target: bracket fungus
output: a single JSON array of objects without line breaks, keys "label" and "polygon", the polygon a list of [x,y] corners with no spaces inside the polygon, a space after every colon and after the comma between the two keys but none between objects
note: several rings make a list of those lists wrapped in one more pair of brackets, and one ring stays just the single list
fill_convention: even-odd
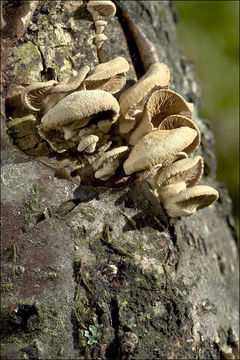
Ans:
[{"label": "bracket fungus", "polygon": [[159,165],[159,167],[167,164],[171,164],[176,158],[179,152],[185,152],[185,151],[193,141],[197,134],[196,130],[192,129],[188,127],[182,127],[177,129],[167,130],[157,130],[149,133],[139,140],[132,150],[128,158],[123,165],[125,173],[128,175],[133,174],[131,173],[139,171]]},{"label": "bracket fungus", "polygon": [[177,194],[166,201],[164,206],[169,216],[174,217],[184,216],[188,216],[194,214],[198,210],[208,206],[218,199],[219,195],[217,191],[213,188],[209,186],[203,185],[197,185],[192,187],[184,189]]},{"label": "bracket fungus", "polygon": [[117,101],[110,93],[103,90],[83,90],[72,93],[63,99],[54,107],[45,114],[41,121],[45,131],[53,129],[60,129],[64,126],[77,122],[76,129],[86,125],[86,120],[89,121],[94,117],[100,119],[109,119],[113,123],[116,121],[119,114],[119,105]]},{"label": "bracket fungus", "polygon": [[116,148],[104,153],[96,162],[93,166],[96,171],[95,174],[95,178],[101,179],[101,180],[105,181],[112,177],[115,172],[119,166],[120,164],[120,159],[125,155],[129,148],[126,146],[122,146],[117,148]]},{"label": "bracket fungus", "polygon": [[119,128],[120,134],[125,134],[129,132],[135,126],[136,120],[136,116],[143,111],[145,105],[151,95],[155,90],[164,88],[168,87],[169,82],[170,78],[170,73],[168,68],[166,64],[161,63],[157,63],[152,65],[146,73],[131,87],[122,93],[119,99],[122,117],[123,117],[119,124]]},{"label": "bracket fungus", "polygon": [[125,58],[121,57],[117,57],[112,60],[108,62],[97,65],[91,72],[89,76],[85,80],[85,85],[87,90],[94,89],[101,89],[109,92],[113,94],[116,93],[123,88],[126,82],[126,73],[129,69],[129,65]]},{"label": "bracket fungus", "polygon": [[[157,90],[151,94],[146,103],[143,114],[138,126],[133,131],[129,139],[129,143],[133,145],[144,135],[158,128],[160,129],[159,125],[160,126],[164,119],[172,115],[183,115],[187,118],[191,118],[192,113],[187,103],[180,95],[173,91],[166,89],[161,90]],[[180,125],[181,121],[179,119],[179,126],[175,120],[176,125],[175,127],[184,126],[186,125]],[[189,126],[190,123],[185,126]],[[194,129],[197,129],[196,125]],[[193,127],[192,125],[189,127]]]},{"label": "bracket fungus", "polygon": [[114,3],[112,1],[108,0],[100,0],[94,1],[96,0],[90,0],[87,5],[87,8],[89,12],[90,12],[92,16],[94,21],[100,20],[98,19],[101,17],[112,17],[115,15],[116,11],[116,7]]},{"label": "bracket fungus", "polygon": [[21,99],[24,106],[28,109],[34,111],[39,111],[44,108],[44,106],[46,103],[46,98],[50,93],[50,92],[53,87],[53,86],[57,84],[57,81],[51,80],[47,82],[37,82],[28,86],[24,88],[21,95]]},{"label": "bracket fungus", "polygon": [[[31,84],[22,91],[22,102],[27,109],[38,113],[20,118],[8,119],[8,132],[17,146],[29,154],[47,156],[45,163],[63,171],[67,179],[72,179],[72,172],[76,180],[88,184],[98,184],[103,180],[109,186],[124,183],[125,179],[140,181],[147,181],[152,192],[163,205],[168,215],[174,217],[191,215],[197,210],[209,205],[218,198],[218,192],[209,186],[196,185],[203,174],[203,159],[199,156],[188,158],[189,154],[197,148],[200,142],[200,131],[192,119],[193,105],[184,100],[182,96],[169,89],[170,71],[165,63],[155,62],[135,84],[122,92],[119,98],[115,95],[126,85],[126,73],[130,67],[124,57],[119,56],[107,62],[103,62],[91,70],[89,66],[82,67],[76,75],[59,82],[54,80]],[[100,55],[103,41],[107,39],[103,32],[107,22],[100,18],[114,16],[116,8],[111,0],[90,0],[87,4],[87,9],[92,15],[95,27],[95,36],[94,41]],[[138,341],[134,334],[127,333],[133,337],[122,341],[122,353],[132,352]],[[54,159],[53,165],[50,158]]]},{"label": "bracket fungus", "polygon": [[106,21],[99,20],[101,16],[102,17],[106,17],[109,18],[114,16],[116,12],[116,7],[114,3],[112,1],[108,0],[100,0],[94,1],[96,0],[90,0],[87,5],[87,9],[91,14],[93,18],[95,26],[95,32],[96,34],[94,40],[95,46],[96,44],[97,49],[101,49],[103,42],[108,39],[107,38],[105,34],[103,34],[104,27],[108,24],[107,23]]},{"label": "bracket fungus", "polygon": [[72,92],[83,89],[83,82],[86,76],[90,69],[88,65],[81,68],[76,76],[66,79],[59,83],[55,80],[51,80],[47,82],[37,82],[24,88],[21,95],[22,102],[27,109],[34,111],[38,111],[43,110],[45,114],[52,108],[61,100]]},{"label": "bracket fungus", "polygon": [[171,165],[167,167],[162,169],[157,179],[157,188],[161,201],[167,201],[171,196],[175,195],[179,192],[188,187],[196,185],[201,178],[203,171],[203,160],[201,156],[197,156],[193,158],[188,158],[176,161]]}]

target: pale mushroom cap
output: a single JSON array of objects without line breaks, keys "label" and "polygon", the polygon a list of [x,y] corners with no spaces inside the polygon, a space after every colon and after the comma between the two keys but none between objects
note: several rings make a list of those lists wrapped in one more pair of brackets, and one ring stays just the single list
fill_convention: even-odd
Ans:
[{"label": "pale mushroom cap", "polygon": [[87,7],[88,11],[93,15],[96,15],[104,17],[112,17],[115,15],[116,11],[116,7],[114,3],[112,1],[108,0],[102,1],[103,0],[98,0],[96,1],[92,0],[88,2]]},{"label": "pale mushroom cap", "polygon": [[57,85],[53,88],[52,88],[50,92],[51,94],[61,92],[68,92],[76,90],[79,87],[83,84],[83,82],[87,75],[90,69],[90,67],[88,66],[84,66],[78,71],[77,75],[68,79],[66,79],[62,82]]},{"label": "pale mushroom cap", "polygon": [[195,156],[197,157],[184,159],[177,161],[171,165],[163,169],[160,174],[157,181],[157,185],[160,187],[181,182],[186,182],[186,187],[190,187],[196,185],[201,178],[203,171],[203,160],[201,156]]},{"label": "pale mushroom cap", "polygon": [[186,126],[196,130],[197,131],[197,135],[193,141],[189,146],[186,150],[185,148],[186,153],[190,153],[196,149],[199,146],[201,138],[200,132],[196,124],[191,120],[188,117],[180,115],[171,115],[164,119],[161,123],[158,128],[160,130],[170,130],[176,128],[183,127],[181,126]]},{"label": "pale mushroom cap", "polygon": [[154,128],[158,128],[162,121],[166,118],[171,115],[177,115],[177,114],[185,116],[191,119],[192,113],[186,101],[177,93],[171,90],[165,89],[157,90],[151,95],[146,104],[144,111],[146,113]]},{"label": "pale mushroom cap", "polygon": [[134,117],[131,116],[131,112],[135,110],[138,106],[142,110],[151,93],[156,89],[168,86],[170,78],[170,73],[168,67],[163,63],[156,63],[151,66],[144,76],[139,79],[134,85],[121,94],[119,101],[122,115],[130,120],[134,120]]},{"label": "pale mushroom cap", "polygon": [[109,93],[103,90],[81,90],[83,91],[74,92],[69,95],[63,99],[42,118],[42,122],[44,130],[58,129],[77,120],[79,121],[82,119],[84,123],[86,118],[106,112],[107,118],[112,120],[113,124],[117,119],[119,111],[119,105],[116,99]]},{"label": "pale mushroom cap", "polygon": [[46,98],[49,94],[51,90],[57,82],[58,81],[51,80],[47,82],[37,82],[24,88],[21,95],[21,99],[24,106],[28,109],[33,111],[37,111],[41,110],[44,106],[44,98]]},{"label": "pale mushroom cap", "polygon": [[98,159],[94,165],[94,168],[97,169],[101,167],[105,161],[112,159],[119,158],[125,154],[128,150],[129,149],[128,146],[122,146],[114,149],[110,150],[106,152]]},{"label": "pale mushroom cap", "polygon": [[123,165],[125,173],[129,175],[134,172],[142,170],[165,162],[172,161],[174,157],[180,152],[185,150],[193,140],[196,135],[196,130],[186,127],[181,127],[181,128],[170,130],[157,130],[150,133],[146,135],[141,139],[138,142],[133,148],[128,158]]},{"label": "pale mushroom cap", "polygon": [[[99,140],[99,137],[95,135],[86,135],[85,137],[81,138],[77,149],[79,152],[84,151],[84,150],[92,145],[96,144]],[[96,145],[94,146],[92,146],[90,152],[93,152],[95,149]],[[89,152],[88,150],[87,152]]]},{"label": "pale mushroom cap", "polygon": [[188,216],[194,213],[199,209],[201,209],[210,205],[219,198],[219,193],[213,188],[209,186],[203,185],[199,185],[187,188],[171,198],[165,205],[166,210],[169,216],[173,217],[184,216]]},{"label": "pale mushroom cap", "polygon": [[126,83],[126,78],[125,74],[129,69],[129,65],[127,61],[122,57],[118,57],[108,62],[97,65],[93,70],[90,75],[86,78],[85,83],[87,89],[93,89],[100,88],[109,92],[114,93],[118,92]]},{"label": "pale mushroom cap", "polygon": [[102,180],[105,181],[112,177],[115,173],[120,164],[120,159],[125,155],[128,150],[128,146],[122,146],[120,147],[119,147],[109,151],[102,155],[95,165],[94,169],[98,169],[97,170],[94,175],[96,179],[97,178]]}]

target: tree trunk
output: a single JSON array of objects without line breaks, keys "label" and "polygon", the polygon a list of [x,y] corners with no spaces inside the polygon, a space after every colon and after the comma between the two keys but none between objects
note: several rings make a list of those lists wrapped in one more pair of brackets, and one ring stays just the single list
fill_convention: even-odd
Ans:
[{"label": "tree trunk", "polygon": [[[25,146],[25,153],[18,149],[6,133],[5,119],[2,123],[2,319],[3,326],[2,347],[2,359],[222,359],[237,359],[238,333],[238,261],[233,219],[231,213],[231,201],[226,190],[219,185],[215,179],[216,161],[213,147],[214,139],[210,125],[195,115],[194,120],[200,128],[202,141],[196,153],[203,156],[205,163],[203,183],[215,187],[221,194],[216,204],[197,212],[194,216],[168,219],[160,205],[150,194],[146,185],[135,184],[117,189],[76,184],[65,178],[64,174],[48,167],[39,161],[30,147]],[[23,87],[37,81],[62,80],[86,64],[92,67],[98,64],[98,55],[93,41],[94,31],[92,18],[83,1],[40,1],[25,32],[13,45],[10,53],[8,45],[3,50],[7,56],[3,76],[3,91],[6,103],[5,111],[7,120],[29,114],[21,103],[20,96]],[[192,64],[181,55],[176,38],[176,14],[171,1],[121,1],[121,5],[155,46],[161,61],[167,64],[171,72],[171,88],[181,94],[186,100],[199,104],[199,89]],[[107,62],[117,56],[124,56],[130,64],[127,80],[129,84],[144,74],[144,55],[136,44],[129,23],[119,7],[116,17],[108,20],[105,32],[107,38],[102,55]],[[3,18],[7,24],[2,39],[8,44],[10,27],[7,17],[15,7],[13,26],[19,24],[23,2],[3,2]]]}]

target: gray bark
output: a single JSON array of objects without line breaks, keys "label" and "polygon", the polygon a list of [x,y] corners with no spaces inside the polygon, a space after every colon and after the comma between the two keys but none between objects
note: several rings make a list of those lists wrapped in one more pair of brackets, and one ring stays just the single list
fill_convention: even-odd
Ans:
[{"label": "gray bark", "polygon": [[[194,119],[201,130],[202,142],[196,153],[204,156],[205,172],[202,183],[215,187],[221,194],[217,203],[188,218],[169,219],[159,204],[144,185],[136,184],[120,189],[114,189],[74,184],[40,162],[37,158],[19,150],[6,133],[5,120],[2,121],[2,209],[1,213],[2,239],[2,359],[165,359],[237,359],[238,333],[238,259],[230,199],[226,189],[222,188],[215,179],[216,161],[214,150],[214,139],[210,124],[196,115]],[[82,1],[45,1],[39,4],[24,34],[13,46],[3,72],[3,91],[6,102],[6,118],[29,114],[20,103],[21,88],[31,83],[52,78],[59,80],[64,79],[84,65],[95,66],[98,62],[96,49],[93,43],[93,25],[91,17]],[[130,1],[122,3],[130,16],[156,46],[160,59],[169,66],[171,73],[171,88],[190,101],[199,104],[199,89],[192,64],[182,56],[176,39],[175,10],[170,2]],[[144,69],[133,43],[130,51],[126,40],[128,29],[121,16],[109,19],[105,33],[109,40],[104,44],[106,61],[118,56],[124,56],[132,66],[127,75],[129,84],[137,79]],[[112,274],[110,264],[118,268],[117,274]],[[132,353],[126,354],[126,345],[132,346]],[[134,347],[134,333],[139,343]],[[91,329],[95,330],[90,343]]]}]

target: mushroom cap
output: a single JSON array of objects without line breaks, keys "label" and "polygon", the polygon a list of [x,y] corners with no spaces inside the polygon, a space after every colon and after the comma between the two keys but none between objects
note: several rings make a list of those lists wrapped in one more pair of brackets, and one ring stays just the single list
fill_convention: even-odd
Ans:
[{"label": "mushroom cap", "polygon": [[116,8],[115,4],[111,1],[107,0],[103,1],[101,0],[93,1],[95,0],[90,0],[87,5],[87,8],[89,12],[93,15],[97,14],[96,15],[104,17],[112,17],[114,16],[116,12]]},{"label": "mushroom cap", "polygon": [[168,67],[163,63],[156,63],[151,66],[143,77],[142,77],[131,87],[121,94],[119,101],[122,115],[129,120],[135,120],[134,113],[136,109],[142,111],[146,102],[153,91],[160,88],[168,86],[170,78],[170,73]]},{"label": "mushroom cap", "polygon": [[[96,148],[96,144],[99,140],[99,137],[95,135],[87,135],[82,138],[81,138],[77,149],[80,153],[81,151],[90,152],[94,152],[95,148]],[[88,148],[90,149],[87,149]]]},{"label": "mushroom cap", "polygon": [[111,93],[115,93],[119,91],[125,84],[126,80],[125,72],[129,71],[129,65],[127,61],[122,57],[118,57],[108,62],[97,65],[92,71],[85,81],[86,89],[98,89],[96,88],[102,89]]},{"label": "mushroom cap", "polygon": [[40,111],[44,106],[44,98],[46,98],[49,94],[52,89],[57,83],[57,81],[51,80],[47,82],[37,82],[24,88],[21,94],[21,99],[24,106],[28,109],[34,111]]},{"label": "mushroom cap", "polygon": [[108,180],[111,176],[113,176],[116,170],[119,166],[119,161],[125,154],[128,150],[128,146],[122,146],[117,148],[116,148],[104,153],[94,165],[94,168],[97,169],[94,176],[99,179],[103,180],[104,181]]},{"label": "mushroom cap", "polygon": [[175,92],[171,90],[165,89],[157,90],[153,93],[152,93],[147,102],[144,111],[151,122],[154,128],[158,128],[162,121],[167,117],[171,115],[177,115],[177,114],[185,116],[191,119],[192,113],[186,101],[182,97],[182,96]]},{"label": "mushroom cap", "polygon": [[97,33],[94,39],[94,43],[96,44],[97,48],[100,48],[102,46],[103,42],[107,40],[108,39],[106,35],[102,33],[98,34]]},{"label": "mushroom cap", "polygon": [[149,168],[159,164],[163,164],[165,162],[172,162],[177,154],[185,150],[193,140],[196,136],[196,130],[192,129],[188,127],[182,127],[177,129],[169,130],[157,130],[149,133],[139,140],[132,150],[128,158],[123,165],[125,173],[128,175],[132,174],[134,172]]},{"label": "mushroom cap", "polygon": [[195,156],[197,157],[184,159],[175,162],[171,165],[163,169],[160,174],[157,181],[157,186],[162,187],[166,185],[173,184],[180,182],[186,182],[186,187],[190,187],[196,185],[201,178],[203,171],[203,160],[201,156]]},{"label": "mushroom cap", "polygon": [[104,162],[118,158],[119,158],[125,154],[128,150],[129,149],[128,146],[121,146],[116,148],[115,148],[104,153],[94,164],[94,169],[96,170],[100,168],[103,164]]},{"label": "mushroom cap", "polygon": [[48,111],[46,115],[41,119],[43,126],[44,130],[58,129],[75,121],[78,121],[80,126],[81,119],[84,122],[86,118],[93,116],[102,115],[105,117],[103,118],[111,119],[113,124],[116,121],[119,113],[119,105],[116,99],[109,93],[103,90],[83,90],[81,91],[74,92],[67,96],[58,103],[55,107]]},{"label": "mushroom cap", "polygon": [[213,188],[209,186],[203,185],[199,185],[187,188],[171,198],[165,203],[165,207],[167,212],[169,216],[173,217],[184,216],[188,216],[194,213],[198,210],[210,205],[219,198],[219,193]]},{"label": "mushroom cap", "polygon": [[176,128],[183,127],[181,126],[186,126],[196,130],[197,131],[197,135],[193,141],[185,151],[186,153],[190,153],[196,149],[199,146],[201,137],[200,132],[196,124],[191,120],[188,117],[180,115],[170,115],[161,122],[158,128],[160,130],[170,130]]},{"label": "mushroom cap", "polygon": [[68,92],[73,91],[80,87],[83,83],[84,79],[85,79],[90,69],[90,67],[88,66],[84,66],[78,71],[77,75],[63,81],[58,84],[50,90],[50,92],[51,94],[61,92]]}]

